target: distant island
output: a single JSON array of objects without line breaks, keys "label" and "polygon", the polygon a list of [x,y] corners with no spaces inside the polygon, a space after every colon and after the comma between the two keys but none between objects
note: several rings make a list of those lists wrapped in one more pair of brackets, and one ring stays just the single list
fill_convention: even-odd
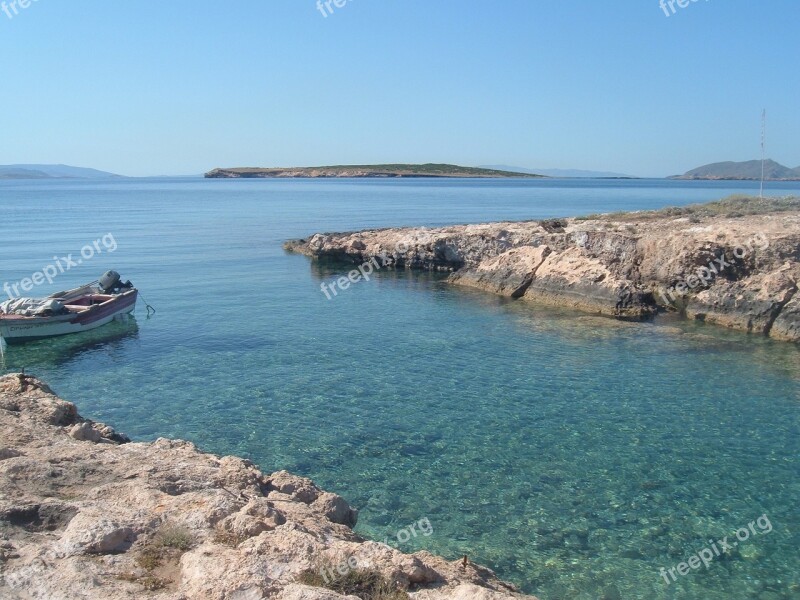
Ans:
[{"label": "distant island", "polygon": [[76,167],[65,165],[37,164],[17,164],[13,165],[0,165],[0,179],[98,179],[121,178],[124,176],[89,168]]},{"label": "distant island", "polygon": [[514,167],[506,165],[482,165],[481,168],[501,170],[531,174],[536,174],[554,178],[591,178],[614,179],[635,179],[638,177],[615,172],[574,169],[547,169]]},{"label": "distant island", "polygon": [[[753,160],[741,162],[723,162],[706,165],[689,171],[682,175],[676,175],[668,178],[679,180],[760,180],[762,175],[762,164],[760,160]],[[764,165],[764,179],[772,181],[785,181],[800,180],[800,167],[790,169],[772,160],[765,160]]]},{"label": "distant island", "polygon": [[205,178],[427,178],[542,178],[542,175],[492,169],[468,167],[446,164],[429,164],[390,164],[368,165],[350,165],[284,168],[217,168],[205,174]]}]

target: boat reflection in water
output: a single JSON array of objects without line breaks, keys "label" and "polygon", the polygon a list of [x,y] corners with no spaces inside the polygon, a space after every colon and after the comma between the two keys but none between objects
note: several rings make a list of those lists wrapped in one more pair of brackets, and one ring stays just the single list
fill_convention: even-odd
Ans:
[{"label": "boat reflection in water", "polygon": [[121,316],[104,326],[97,329],[69,335],[29,342],[23,345],[12,345],[4,347],[4,357],[0,361],[0,372],[16,372],[24,368],[32,370],[36,367],[45,369],[61,366],[88,356],[101,354],[109,356],[122,352],[125,346],[138,339],[139,327],[133,314]]}]

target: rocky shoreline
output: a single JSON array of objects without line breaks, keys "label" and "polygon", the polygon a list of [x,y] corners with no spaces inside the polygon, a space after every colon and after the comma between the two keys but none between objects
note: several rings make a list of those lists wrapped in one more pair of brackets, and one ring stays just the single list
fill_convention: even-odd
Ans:
[{"label": "rocky shoreline", "polygon": [[737,198],[710,204],[651,212],[610,214],[589,217],[429,228],[399,228],[313,235],[306,239],[286,241],[285,249],[315,258],[347,262],[360,267],[341,280],[343,285],[378,268],[416,269],[449,272],[451,283],[473,287],[510,297],[626,319],[650,318],[668,310],[691,318],[788,341],[800,342],[800,297],[797,293],[800,276],[800,198],[764,201]]},{"label": "rocky shoreline", "polygon": [[[528,598],[468,559],[450,562],[425,552],[406,555],[387,545],[366,540],[353,533],[358,513],[339,496],[319,489],[312,481],[282,471],[265,475],[249,460],[205,454],[187,441],[160,439],[151,443],[134,443],[108,426],[81,418],[75,405],[58,398],[42,381],[20,374],[0,377],[0,598],[63,600],[88,599],[229,600],[336,600],[340,599],[505,600]],[[366,591],[352,596],[337,593],[345,579],[352,589]]]}]

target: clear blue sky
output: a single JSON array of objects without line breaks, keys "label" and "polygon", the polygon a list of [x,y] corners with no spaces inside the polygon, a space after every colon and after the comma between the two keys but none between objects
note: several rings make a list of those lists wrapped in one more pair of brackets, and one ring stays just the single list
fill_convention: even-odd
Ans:
[{"label": "clear blue sky", "polygon": [[289,166],[391,162],[449,162],[467,165],[504,164],[528,167],[610,170],[645,176],[666,176],[709,162],[753,159],[760,155],[760,109],[768,110],[768,155],[789,167],[800,167],[800,3],[796,0],[699,0],[667,17],[656,0],[561,1],[525,0],[351,0],[326,18],[317,10],[316,0],[170,0],[145,2],[37,0],[11,19],[0,10],[0,164],[35,162],[88,166],[129,175],[196,174],[217,166]]}]

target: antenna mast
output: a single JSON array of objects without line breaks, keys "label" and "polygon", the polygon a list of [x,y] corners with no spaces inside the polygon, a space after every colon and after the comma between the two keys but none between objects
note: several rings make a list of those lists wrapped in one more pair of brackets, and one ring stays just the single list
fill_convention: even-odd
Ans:
[{"label": "antenna mast", "polygon": [[761,148],[762,152],[761,163],[761,176],[760,193],[759,198],[763,199],[764,176],[765,170],[765,145],[766,123],[766,109],[762,109],[762,119],[761,142]]}]

